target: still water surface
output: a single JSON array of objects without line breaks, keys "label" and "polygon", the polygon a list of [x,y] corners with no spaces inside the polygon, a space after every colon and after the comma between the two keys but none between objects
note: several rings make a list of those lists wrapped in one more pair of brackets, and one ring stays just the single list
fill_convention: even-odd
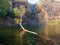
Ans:
[{"label": "still water surface", "polygon": [[60,25],[43,25],[45,26],[33,27],[28,27],[28,30],[34,31],[34,32],[38,33],[38,34],[43,36],[46,37],[52,38],[57,41],[60,41]]}]

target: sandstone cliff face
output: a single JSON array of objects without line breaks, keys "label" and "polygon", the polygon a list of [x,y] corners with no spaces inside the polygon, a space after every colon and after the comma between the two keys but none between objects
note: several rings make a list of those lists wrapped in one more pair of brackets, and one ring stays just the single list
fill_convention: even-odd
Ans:
[{"label": "sandstone cliff face", "polygon": [[[27,0],[22,1],[24,0],[20,1],[20,0],[15,1],[17,0],[11,0],[10,4],[11,2],[11,7],[14,8],[16,6],[24,5],[26,8],[27,12],[24,17],[23,20],[23,24],[26,25],[41,25],[42,24],[43,25],[48,22],[51,21],[56,20],[60,20],[60,5],[59,7],[60,3],[60,2],[54,1],[56,0],[40,0],[40,2],[39,2],[34,5],[28,3]],[[35,9],[36,7],[36,11]],[[37,12],[39,13],[36,13]],[[37,20],[38,20],[38,21],[37,22]]]},{"label": "sandstone cliff face", "polygon": [[[38,13],[38,17],[41,23],[42,22],[42,23],[45,22],[43,23],[55,20],[60,20],[60,5],[59,7],[60,3],[60,2],[59,2],[55,0],[40,0],[40,2],[36,3],[35,6],[36,10],[40,13]],[[43,21],[40,20],[42,19]],[[41,17],[42,17],[43,18],[41,18]]]},{"label": "sandstone cliff face", "polygon": [[[60,38],[58,37],[60,37],[60,33],[58,32],[60,32],[60,28],[57,27],[60,27],[60,5],[59,7],[60,3],[60,2],[57,2],[57,0],[39,0],[41,1],[37,3],[36,2],[35,7],[38,13],[38,16],[37,16],[39,20],[40,23],[43,24],[45,23],[46,24],[44,28],[44,33],[47,38],[48,36],[52,35],[50,36],[54,35],[56,36],[53,36],[53,40],[54,38],[55,40],[60,42]],[[48,24],[48,25],[47,26],[47,24]],[[56,39],[57,38],[59,39]]]}]

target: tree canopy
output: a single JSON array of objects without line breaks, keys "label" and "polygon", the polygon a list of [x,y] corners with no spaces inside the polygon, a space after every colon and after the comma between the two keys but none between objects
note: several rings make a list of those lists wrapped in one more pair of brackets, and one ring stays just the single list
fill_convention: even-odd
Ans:
[{"label": "tree canopy", "polygon": [[25,14],[26,13],[26,9],[25,6],[21,5],[20,7],[15,7],[13,10],[15,14],[15,16],[19,17],[14,19],[16,22],[17,23],[22,22],[22,18]]},{"label": "tree canopy", "polygon": [[4,18],[6,16],[9,9],[9,1],[7,0],[0,0],[0,17]]}]

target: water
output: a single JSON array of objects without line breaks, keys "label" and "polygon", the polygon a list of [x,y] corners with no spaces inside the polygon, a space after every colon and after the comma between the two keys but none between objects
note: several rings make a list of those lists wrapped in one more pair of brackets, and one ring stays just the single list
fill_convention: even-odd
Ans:
[{"label": "water", "polygon": [[[37,28],[31,28],[29,30],[33,31],[44,37],[46,37],[46,38],[51,38],[53,40],[59,43],[59,44],[60,45],[60,25],[59,24],[58,25],[44,25],[44,26],[41,26]],[[29,35],[29,36],[27,35],[27,36],[25,35],[26,37],[30,37],[31,38],[30,40],[32,41],[33,40],[36,41],[36,40],[33,39],[36,38],[36,36],[31,36]],[[33,43],[33,42],[32,42]],[[34,42],[35,43],[35,42]],[[36,44],[35,45],[36,45]]]},{"label": "water", "polygon": [[[21,33],[21,29],[20,28],[16,28],[16,29],[11,28],[10,29],[8,28],[8,29],[4,29],[4,28],[3,29],[0,29],[0,38],[2,37],[2,39],[1,40],[3,40],[2,42],[4,42],[4,43],[6,42],[7,44],[10,44],[10,43],[15,44],[15,43],[18,44],[18,45],[21,44],[21,45],[38,45],[38,42],[40,43],[42,40],[39,39],[37,37],[36,35],[30,34],[30,33],[26,32],[23,33],[22,35],[20,34],[20,36],[23,36],[21,38],[19,36],[18,37],[16,37],[16,34],[18,34]],[[26,27],[26,29],[30,30],[30,31],[33,31],[39,34],[39,35],[41,35],[41,36],[46,37],[53,39],[53,40],[57,41],[60,44],[60,25],[45,25],[45,26],[40,26],[40,27],[29,27],[28,28]],[[38,39],[36,40],[36,38]],[[17,39],[15,40],[15,39]],[[16,41],[18,41],[16,42]],[[20,39],[19,38],[20,38]],[[5,41],[6,40],[6,41]],[[5,42],[4,42],[5,41]],[[15,42],[14,41],[15,41]],[[22,43],[22,44],[21,43]],[[43,43],[42,43],[43,44]]]},{"label": "water", "polygon": [[38,29],[37,33],[45,37],[46,37],[56,40],[58,42],[60,42],[60,25],[46,25],[43,27]]}]

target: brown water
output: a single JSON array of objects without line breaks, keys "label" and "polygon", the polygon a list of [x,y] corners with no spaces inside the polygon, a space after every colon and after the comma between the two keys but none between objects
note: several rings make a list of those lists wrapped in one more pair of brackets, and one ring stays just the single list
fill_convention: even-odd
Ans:
[{"label": "brown water", "polygon": [[60,25],[46,25],[43,27],[39,28],[38,32],[37,30],[38,34],[45,36],[43,37],[48,37],[53,39],[59,42],[60,42]]}]

